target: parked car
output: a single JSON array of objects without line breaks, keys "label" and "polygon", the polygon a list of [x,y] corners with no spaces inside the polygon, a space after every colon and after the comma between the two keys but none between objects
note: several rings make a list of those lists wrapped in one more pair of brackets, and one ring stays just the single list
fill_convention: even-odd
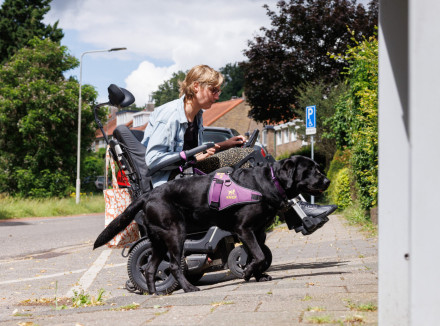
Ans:
[{"label": "parked car", "polygon": [[[97,176],[95,182],[94,181],[96,190],[104,190],[105,177],[103,176]],[[107,187],[111,185],[111,181],[109,178]]]},{"label": "parked car", "polygon": [[[203,139],[203,143],[212,142],[216,143],[224,141],[234,136],[240,135],[239,132],[232,128],[216,127],[204,127]],[[268,154],[267,150],[264,145],[257,141],[253,147],[259,149],[265,158]]]}]

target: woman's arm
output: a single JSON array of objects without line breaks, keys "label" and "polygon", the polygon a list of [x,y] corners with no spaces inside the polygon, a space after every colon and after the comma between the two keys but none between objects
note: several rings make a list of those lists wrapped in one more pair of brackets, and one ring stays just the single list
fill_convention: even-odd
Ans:
[{"label": "woman's arm", "polygon": [[172,124],[166,124],[160,121],[153,124],[155,125],[150,124],[147,126],[150,136],[148,140],[147,146],[146,157],[146,164],[151,167],[167,159],[173,155],[180,152],[183,147],[183,140],[180,145],[180,143],[176,143],[175,134],[178,132],[176,126]]}]

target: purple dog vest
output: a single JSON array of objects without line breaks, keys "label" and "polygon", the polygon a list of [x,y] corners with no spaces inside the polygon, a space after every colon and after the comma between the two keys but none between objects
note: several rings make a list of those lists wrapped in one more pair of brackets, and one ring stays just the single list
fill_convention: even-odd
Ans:
[{"label": "purple dog vest", "polygon": [[238,185],[230,178],[228,173],[216,173],[211,183],[209,192],[208,197],[208,203],[209,207],[219,210],[222,210],[236,204],[254,203],[260,201],[262,197],[262,194],[258,192]]}]

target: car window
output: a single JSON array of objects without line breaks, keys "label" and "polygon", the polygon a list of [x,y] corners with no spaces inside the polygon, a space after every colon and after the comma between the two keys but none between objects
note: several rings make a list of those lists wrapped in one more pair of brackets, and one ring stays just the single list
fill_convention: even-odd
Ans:
[{"label": "car window", "polygon": [[238,136],[241,134],[236,130],[231,128],[232,133],[234,136]]},{"label": "car window", "polygon": [[230,138],[231,136],[230,134],[225,132],[219,131],[209,131],[205,130],[203,133],[203,143],[212,142],[217,143],[222,142]]}]

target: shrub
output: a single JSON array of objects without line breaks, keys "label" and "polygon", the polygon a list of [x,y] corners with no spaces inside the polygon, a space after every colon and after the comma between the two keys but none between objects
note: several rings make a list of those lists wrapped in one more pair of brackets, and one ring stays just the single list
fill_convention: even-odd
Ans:
[{"label": "shrub", "polygon": [[356,42],[356,46],[348,48],[345,54],[336,55],[336,60],[345,60],[350,64],[346,72],[349,89],[347,93],[341,97],[335,108],[335,115],[325,122],[330,124],[332,128],[327,136],[334,138],[339,148],[349,147],[351,151],[350,168],[356,182],[357,193],[362,208],[367,210],[377,204],[377,181],[378,159],[378,45],[376,37],[371,37],[360,42]]},{"label": "shrub", "polygon": [[351,155],[351,151],[347,148],[346,148],[342,150],[341,149],[337,150],[330,164],[329,168],[327,172],[327,177],[331,180],[333,180],[336,176],[339,171],[345,167],[349,167],[349,164]]},{"label": "shrub", "polygon": [[350,183],[351,185],[350,178],[350,173],[348,168],[341,168],[337,174],[328,191],[329,197],[332,203],[338,205],[339,210],[343,210],[348,207],[352,204],[351,190]]}]

